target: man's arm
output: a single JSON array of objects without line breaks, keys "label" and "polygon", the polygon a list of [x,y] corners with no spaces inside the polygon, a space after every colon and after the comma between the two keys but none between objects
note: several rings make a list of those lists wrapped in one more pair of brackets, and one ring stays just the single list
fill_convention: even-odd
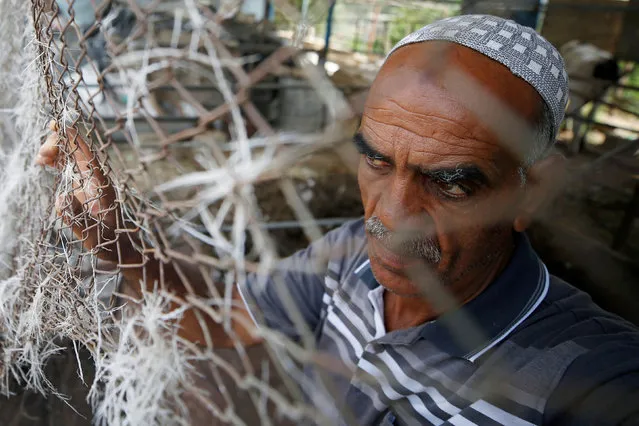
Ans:
[{"label": "man's arm", "polygon": [[[150,291],[154,282],[161,282],[159,277],[163,276],[163,282],[167,290],[173,294],[177,301],[169,307],[174,310],[187,301],[189,294],[206,298],[209,297],[207,288],[201,285],[202,281],[200,272],[191,265],[185,264],[175,260],[170,263],[163,263],[153,258],[144,259],[136,252],[137,256],[129,257],[127,262],[121,270],[123,277],[123,284],[118,291],[134,300],[140,300],[143,296],[141,292],[141,285],[145,285],[145,290]],[[231,348],[238,340],[242,345],[247,346],[258,344],[262,340],[255,336],[255,325],[236,286],[234,286],[232,292],[231,326],[234,333],[234,337],[230,337],[222,325],[212,319],[210,315],[195,307],[186,310],[179,321],[179,336],[197,344],[204,344],[208,336],[217,348]],[[192,293],[182,281],[183,275],[191,283]],[[144,262],[144,266],[126,267],[127,263],[137,265]],[[220,294],[224,294],[222,286],[218,285]],[[175,264],[179,264],[180,274],[176,270]],[[204,329],[201,323],[203,319]]]},{"label": "man's arm", "polygon": [[[150,290],[154,283],[164,283],[177,299],[172,308],[176,308],[190,293],[185,284],[186,280],[197,295],[207,297],[207,290],[201,283],[200,273],[190,266],[182,263],[176,268],[177,262],[163,263],[156,259],[143,256],[135,247],[140,238],[138,232],[114,232],[126,228],[116,198],[116,193],[108,178],[104,175],[96,158],[74,128],[66,129],[67,140],[63,140],[58,133],[59,128],[53,121],[50,125],[51,133],[39,151],[36,163],[62,169],[66,167],[60,155],[60,149],[66,149],[77,167],[74,172],[82,178],[74,180],[70,195],[63,195],[56,200],[56,210],[87,250],[93,250],[100,259],[120,264],[124,285],[121,292],[136,299],[141,298],[140,285],[144,285],[146,290]],[[232,347],[238,337],[244,346],[260,342],[254,335],[253,323],[238,291],[234,288],[232,297],[234,304],[233,316],[238,319],[231,322],[236,338],[229,337],[223,326],[201,311],[199,316],[204,322],[206,330],[199,324],[198,309],[192,308],[185,311],[180,321],[179,335],[195,343],[203,344],[207,333],[217,347]]]}]

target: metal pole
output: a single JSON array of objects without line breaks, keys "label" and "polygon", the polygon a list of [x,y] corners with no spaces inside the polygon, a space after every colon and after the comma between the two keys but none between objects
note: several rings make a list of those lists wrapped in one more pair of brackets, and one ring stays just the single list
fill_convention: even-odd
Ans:
[{"label": "metal pole", "polygon": [[330,38],[332,33],[332,29],[333,13],[337,0],[333,0],[329,8],[326,23],[325,44],[320,56],[320,60],[322,63],[326,60],[330,46]]},{"label": "metal pole", "polygon": [[271,2],[267,0],[265,3],[263,19],[265,21],[270,20],[270,18],[272,7]]},{"label": "metal pole", "polygon": [[272,22],[276,21],[275,20],[275,5],[271,2],[269,0],[268,5],[269,3],[268,16],[268,20]]}]

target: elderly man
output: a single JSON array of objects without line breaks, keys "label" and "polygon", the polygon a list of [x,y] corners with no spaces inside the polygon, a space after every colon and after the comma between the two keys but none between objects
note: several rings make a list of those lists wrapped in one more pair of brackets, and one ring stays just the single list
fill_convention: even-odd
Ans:
[{"label": "elderly man", "polygon": [[[322,399],[340,420],[355,424],[509,424],[637,424],[639,417],[639,334],[630,324],[594,305],[588,296],[549,274],[523,234],[548,189],[556,185],[553,171],[561,165],[552,148],[567,100],[567,80],[559,53],[533,30],[499,18],[469,15],[440,21],[409,35],[393,49],[370,90],[360,128],[353,140],[361,154],[358,176],[366,218],[345,225],[279,264],[271,277],[251,277],[239,292],[257,324],[264,324],[294,338],[300,338],[299,320],[315,335],[317,349],[333,356],[350,369],[348,376],[336,375],[329,399]],[[208,332],[217,345],[232,343],[217,324],[210,323],[205,333],[189,310],[181,322],[183,335],[197,342]],[[52,165],[57,154],[55,134],[42,147],[39,163]],[[284,283],[298,315],[294,315],[275,285],[276,278]],[[98,240],[92,229],[74,229],[92,249]],[[84,142],[75,138],[70,143],[79,145],[78,162],[91,165]],[[177,294],[185,292],[175,271],[164,271]],[[121,250],[120,261],[140,262],[135,250]],[[142,272],[133,268],[126,271],[128,281],[136,283]],[[113,193],[107,189],[99,211],[113,201]],[[253,341],[246,329],[236,326],[247,344]],[[86,198],[80,191],[74,205],[79,207]],[[146,274],[157,273],[150,259]]]}]

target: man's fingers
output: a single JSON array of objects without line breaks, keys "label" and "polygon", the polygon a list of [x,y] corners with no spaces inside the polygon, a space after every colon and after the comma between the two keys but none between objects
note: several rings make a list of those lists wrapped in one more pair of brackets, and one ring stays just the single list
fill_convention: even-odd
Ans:
[{"label": "man's fingers", "polygon": [[[68,194],[61,194],[56,198],[55,207],[57,215],[60,216],[65,224],[71,226],[77,221],[77,218],[81,217],[83,211],[82,204],[76,197]],[[75,234],[75,228],[74,231]]]},{"label": "man's fingers", "polygon": [[[94,219],[84,214],[83,203],[74,196],[66,195],[59,196],[56,200],[55,206],[57,213],[62,219],[66,226],[70,226],[73,233],[77,239],[81,240],[91,248],[97,243],[96,228],[94,225]],[[92,222],[87,224],[87,221]]]},{"label": "man's fingers", "polygon": [[48,127],[51,132],[41,147],[35,160],[36,164],[43,166],[48,166],[61,168],[63,165],[58,160],[61,148],[65,149],[66,154],[72,157],[77,171],[84,177],[89,176],[96,181],[95,186],[103,186],[107,184],[107,180],[103,174],[97,157],[90,149],[77,130],[71,127],[67,128],[65,132],[66,137],[63,141],[59,133],[60,129],[56,121],[52,120]]},{"label": "man's fingers", "polygon": [[79,133],[75,129],[69,128],[66,132],[67,136],[69,153],[73,156],[79,169],[83,173],[92,170],[94,174],[101,169],[96,156],[90,149]]},{"label": "man's fingers", "polygon": [[[59,190],[63,193],[56,198],[55,207],[56,212],[61,218],[66,227],[70,228],[75,236],[87,250],[96,250],[95,254],[102,259],[118,263],[120,251],[114,249],[122,246],[115,246],[118,209],[116,201],[116,193],[110,181],[103,172],[97,157],[84,140],[77,129],[69,127],[64,130],[64,136],[60,136],[61,130],[53,120],[49,125],[50,134],[41,147],[36,159],[36,164],[54,166],[63,171]],[[132,252],[133,247],[125,242],[124,249],[127,253]]]},{"label": "man's fingers", "polygon": [[[95,253],[102,259],[114,262],[119,262],[118,252],[115,245],[116,237],[114,230],[114,225],[108,225],[105,220],[101,220],[90,214],[91,207],[86,206],[92,202],[83,202],[75,196],[65,194],[59,196],[56,200],[55,206],[57,213],[62,219],[65,225],[70,228],[77,240],[81,241],[83,246],[89,250],[95,250],[97,246],[102,246]],[[124,250],[132,250],[132,246],[125,241],[119,246]]]},{"label": "man's fingers", "polygon": [[71,127],[65,129],[66,140],[63,140],[60,135],[60,128],[55,120],[50,120],[48,127],[51,132],[40,149],[37,159],[38,163],[47,163],[55,159],[59,154],[61,146],[65,147],[68,154],[72,155],[81,172],[85,172],[90,169],[99,168],[99,164],[94,154],[90,149],[77,130]]},{"label": "man's fingers", "polygon": [[55,163],[55,161],[50,158],[46,157],[41,156],[43,155],[38,154],[35,160],[36,165],[43,166],[49,166],[54,167]]},{"label": "man's fingers", "polygon": [[55,163],[59,154],[59,135],[56,133],[51,133],[47,138],[44,143],[41,147],[36,158],[36,164],[43,166],[55,166]]},{"label": "man's fingers", "polygon": [[41,156],[48,157],[54,157],[58,155],[59,151],[59,137],[58,133],[54,132],[49,135],[45,141],[45,142],[41,147],[39,152]]}]

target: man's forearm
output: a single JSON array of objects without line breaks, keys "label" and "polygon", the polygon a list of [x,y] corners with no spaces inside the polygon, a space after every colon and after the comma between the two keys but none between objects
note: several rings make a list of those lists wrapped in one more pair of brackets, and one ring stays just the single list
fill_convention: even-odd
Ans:
[{"label": "man's forearm", "polygon": [[[163,289],[173,294],[177,301],[171,304],[171,309],[178,308],[181,303],[188,303],[187,298],[190,294],[206,298],[211,296],[207,287],[203,282],[200,271],[188,264],[174,260],[170,263],[163,263],[157,259],[144,257],[135,250],[126,256],[126,261],[121,268],[124,282],[120,289],[121,293],[139,301],[143,296],[142,291],[152,291],[155,285],[162,285]],[[179,335],[192,342],[202,345],[207,341],[207,335],[215,347],[232,347],[238,339],[244,346],[258,343],[260,339],[253,336],[254,327],[237,288],[234,287],[232,295],[234,319],[231,319],[231,326],[235,335],[230,337],[221,323],[217,322],[209,315],[201,309],[194,307],[186,310],[179,321]],[[188,281],[189,285],[185,284],[184,280]]]}]

